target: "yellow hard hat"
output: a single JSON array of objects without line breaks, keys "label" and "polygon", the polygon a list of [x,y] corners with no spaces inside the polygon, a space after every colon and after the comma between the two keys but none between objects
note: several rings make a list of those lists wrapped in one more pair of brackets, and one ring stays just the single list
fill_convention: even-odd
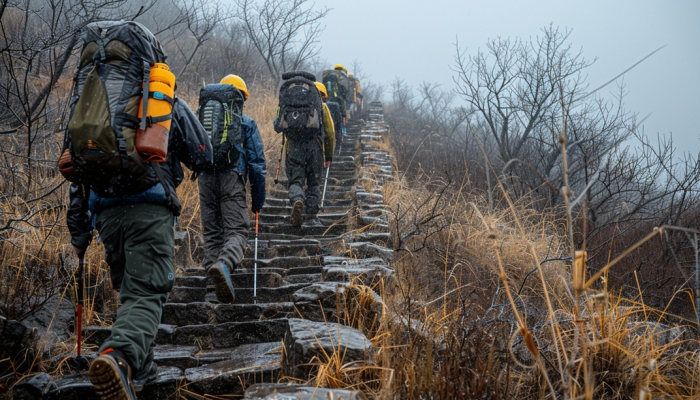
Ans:
[{"label": "yellow hard hat", "polygon": [[349,78],[354,76],[352,75],[354,74],[349,73],[347,75]]},{"label": "yellow hard hat", "polygon": [[324,84],[320,82],[314,82],[317,88],[321,94],[322,98],[327,99],[328,97],[327,90]]},{"label": "yellow hard hat", "polygon": [[347,69],[341,64],[335,64],[333,68],[335,70],[343,70],[347,75]]},{"label": "yellow hard hat", "polygon": [[248,96],[249,98],[249,93],[246,85],[243,79],[236,75],[230,74],[223,78],[220,82],[220,84],[228,84],[232,85],[242,92],[247,100]]}]

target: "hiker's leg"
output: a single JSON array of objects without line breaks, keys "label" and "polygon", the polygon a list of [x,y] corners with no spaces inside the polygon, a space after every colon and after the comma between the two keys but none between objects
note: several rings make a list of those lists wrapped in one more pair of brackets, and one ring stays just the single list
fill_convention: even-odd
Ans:
[{"label": "hiker's leg", "polygon": [[302,143],[290,141],[289,153],[286,160],[286,168],[288,180],[288,184],[290,204],[292,205],[298,200],[304,202],[305,200],[304,192],[303,188],[306,180],[305,171],[305,156],[306,150],[304,144]]},{"label": "hiker's leg", "polygon": [[307,155],[305,173],[307,181],[305,212],[308,215],[315,215],[319,212],[320,192],[319,185],[323,183],[322,180],[324,176],[323,161],[323,153],[319,143],[313,141],[308,143],[307,148]]},{"label": "hiker's leg", "polygon": [[221,217],[223,225],[224,235],[224,243],[216,261],[222,262],[229,267],[231,273],[239,265],[243,257],[249,231],[249,220],[247,212],[245,184],[242,177],[236,171],[226,171],[220,173],[221,194],[220,201]]},{"label": "hiker's leg", "polygon": [[119,308],[109,338],[100,346],[100,351],[110,348],[119,349],[126,355],[134,369],[138,371],[142,369],[151,345],[154,341],[161,318],[163,305],[174,282],[174,271],[172,258],[174,245],[173,224],[173,214],[166,206],[152,204],[130,204],[107,209],[99,214],[97,224],[104,244],[123,253],[125,260],[125,269],[119,297],[122,304]]},{"label": "hiker's leg", "polygon": [[222,222],[221,210],[219,201],[221,196],[219,172],[213,171],[200,172],[198,179],[200,202],[201,224],[204,241],[203,245],[204,255],[203,265],[208,268],[211,265],[216,262],[224,244],[224,228]]}]

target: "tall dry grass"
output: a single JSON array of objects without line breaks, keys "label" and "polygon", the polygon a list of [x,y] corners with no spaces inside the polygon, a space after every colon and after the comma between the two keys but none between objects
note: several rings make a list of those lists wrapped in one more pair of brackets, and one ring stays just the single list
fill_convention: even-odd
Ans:
[{"label": "tall dry grass", "polygon": [[[361,388],[375,398],[419,399],[424,398],[458,399],[489,398],[637,399],[668,398],[692,399],[700,397],[700,348],[692,320],[645,304],[641,281],[634,296],[609,289],[609,272],[622,265],[611,259],[588,266],[585,247],[572,248],[571,219],[536,212],[526,198],[512,200],[501,181],[499,201],[492,207],[480,192],[473,190],[467,174],[462,182],[443,182],[422,173],[410,181],[400,174],[395,181],[384,186],[384,200],[388,208],[395,258],[395,282],[385,288],[382,282],[383,306],[379,315],[368,320],[371,301],[354,299],[345,304],[346,322],[364,331],[375,346],[374,364],[362,370],[366,383],[359,387],[357,377],[346,372],[348,387]],[[625,257],[639,251],[639,244],[629,244]],[[662,229],[650,230],[648,238],[657,237]],[[318,370],[325,373],[340,362],[329,361],[329,368]],[[665,299],[669,305],[675,298]]]}]

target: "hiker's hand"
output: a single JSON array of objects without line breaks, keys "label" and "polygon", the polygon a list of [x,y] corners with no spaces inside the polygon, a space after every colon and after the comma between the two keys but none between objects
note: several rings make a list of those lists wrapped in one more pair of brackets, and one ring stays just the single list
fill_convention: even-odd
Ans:
[{"label": "hiker's hand", "polygon": [[80,259],[84,258],[85,253],[86,251],[86,249],[81,249],[76,246],[73,246],[74,251],[77,257]]}]

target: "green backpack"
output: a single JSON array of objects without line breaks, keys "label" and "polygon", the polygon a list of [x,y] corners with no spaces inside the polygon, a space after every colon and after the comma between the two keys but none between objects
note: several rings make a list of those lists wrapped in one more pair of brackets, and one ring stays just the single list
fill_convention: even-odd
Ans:
[{"label": "green backpack", "polygon": [[[159,182],[163,182],[158,164],[142,162],[134,146],[136,129],[155,123],[147,117],[138,118],[139,104],[145,88],[147,93],[151,65],[165,61],[166,55],[157,39],[142,25],[136,22],[114,21],[102,21],[89,24],[80,32],[83,43],[79,64],[74,80],[75,85],[71,105],[70,117],[64,141],[64,150],[58,168],[68,181],[87,185],[100,196],[111,197],[139,193]],[[161,99],[162,93],[148,93],[147,98],[156,96]]]}]

